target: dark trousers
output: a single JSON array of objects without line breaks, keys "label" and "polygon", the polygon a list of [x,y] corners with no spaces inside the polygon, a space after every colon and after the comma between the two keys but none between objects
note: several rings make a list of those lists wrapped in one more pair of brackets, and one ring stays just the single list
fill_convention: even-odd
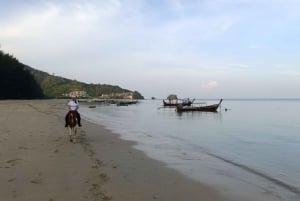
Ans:
[{"label": "dark trousers", "polygon": [[[76,116],[78,124],[81,125],[81,119],[80,115],[78,111],[74,111],[76,112]],[[68,124],[67,121],[68,123],[68,118],[69,112],[68,112],[65,117],[65,122],[66,126]]]}]

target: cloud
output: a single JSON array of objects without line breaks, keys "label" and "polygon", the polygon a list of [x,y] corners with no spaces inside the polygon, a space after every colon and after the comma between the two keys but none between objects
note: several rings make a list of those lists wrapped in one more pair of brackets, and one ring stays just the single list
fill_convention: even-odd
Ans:
[{"label": "cloud", "polygon": [[7,22],[3,21],[2,20],[1,26],[2,24],[2,30],[0,36],[3,37],[8,38],[12,38],[16,39],[17,38],[36,37],[42,35],[46,33],[45,30],[47,30],[47,26],[46,26],[53,17],[57,15],[58,11],[58,9],[54,7],[50,7],[45,10],[46,9],[41,9],[39,12],[37,11],[30,13],[22,13],[15,16],[13,18],[7,19]]},{"label": "cloud", "polygon": [[204,84],[201,85],[201,88],[205,89],[209,89],[216,88],[218,85],[217,81],[209,81],[208,83]]},{"label": "cloud", "polygon": [[[5,2],[0,8],[0,42],[4,50],[16,56],[20,61],[44,71],[88,82],[121,84],[125,87],[145,86],[147,90],[160,87],[165,91],[173,91],[181,86],[196,86],[189,89],[198,92],[200,87],[204,93],[219,92],[215,88],[230,86],[234,86],[237,81],[255,80],[262,76],[262,72],[277,71],[271,75],[281,76],[285,78],[298,72],[299,62],[297,44],[297,36],[300,32],[297,9],[299,4],[294,0],[274,0],[269,6],[268,1],[252,0],[204,0],[200,1],[172,0],[155,1],[147,0],[138,1],[126,0],[93,0],[85,1],[79,0],[65,1],[57,0],[29,1],[14,0]],[[274,64],[281,64],[279,68],[273,69]],[[182,88],[182,92],[186,93],[186,88]],[[222,86],[218,86],[218,82],[222,82]],[[154,83],[158,79],[162,81]],[[204,80],[202,84],[198,82]]]}]

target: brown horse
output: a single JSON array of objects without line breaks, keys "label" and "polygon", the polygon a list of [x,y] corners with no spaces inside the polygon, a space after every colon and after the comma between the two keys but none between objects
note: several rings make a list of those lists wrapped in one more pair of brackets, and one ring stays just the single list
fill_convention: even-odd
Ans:
[{"label": "brown horse", "polygon": [[69,111],[67,117],[67,121],[69,133],[70,141],[74,143],[75,143],[76,138],[77,134],[77,118],[76,111]]}]

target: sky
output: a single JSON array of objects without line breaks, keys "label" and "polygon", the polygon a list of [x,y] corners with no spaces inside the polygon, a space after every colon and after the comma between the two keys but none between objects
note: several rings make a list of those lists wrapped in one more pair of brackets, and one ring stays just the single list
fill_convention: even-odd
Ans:
[{"label": "sky", "polygon": [[0,0],[0,49],[6,53],[11,54],[21,62],[34,68],[56,75],[88,83],[117,85],[126,89],[139,91],[145,98],[166,98],[169,94],[173,93],[182,98],[300,98],[300,1],[296,0],[9,0]]}]

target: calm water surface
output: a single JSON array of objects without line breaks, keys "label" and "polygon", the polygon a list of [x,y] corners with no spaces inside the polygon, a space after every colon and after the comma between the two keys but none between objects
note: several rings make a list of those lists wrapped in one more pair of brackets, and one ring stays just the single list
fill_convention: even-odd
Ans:
[{"label": "calm water surface", "polygon": [[[248,185],[263,189],[278,196],[283,200],[288,201],[300,200],[300,164],[299,160],[300,152],[300,100],[224,100],[218,113],[200,112],[176,113],[174,108],[161,108],[162,100],[146,100],[134,105],[127,106],[105,105],[99,105],[95,108],[89,108],[82,102],[80,110],[82,115],[87,119],[105,126],[116,133],[120,134],[123,139],[133,140],[137,142],[136,148],[145,152],[148,156],[165,162],[168,167],[173,168],[194,179],[206,182],[218,187],[226,185],[228,189],[235,189],[239,186]],[[206,104],[214,104],[219,100],[211,101],[207,100]]]}]

